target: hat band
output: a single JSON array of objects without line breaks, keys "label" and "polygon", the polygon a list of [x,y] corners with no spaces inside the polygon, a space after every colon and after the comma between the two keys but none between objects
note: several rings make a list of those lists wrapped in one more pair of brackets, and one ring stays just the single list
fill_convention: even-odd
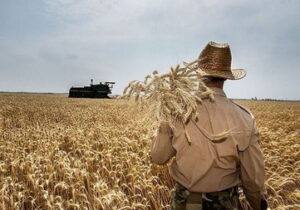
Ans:
[{"label": "hat band", "polygon": [[233,71],[229,71],[213,70],[209,70],[200,68],[201,71],[202,69],[202,75],[205,76],[210,76],[219,77],[231,79],[235,77],[234,76],[232,72]]},{"label": "hat band", "polygon": [[231,71],[231,67],[227,65],[227,66],[215,64],[199,64],[199,67],[202,69],[211,70],[226,71]]}]

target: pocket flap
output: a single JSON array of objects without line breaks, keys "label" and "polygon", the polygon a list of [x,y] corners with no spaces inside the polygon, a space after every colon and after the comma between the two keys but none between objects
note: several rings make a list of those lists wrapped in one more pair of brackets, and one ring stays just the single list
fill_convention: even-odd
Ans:
[{"label": "pocket flap", "polygon": [[236,142],[239,152],[242,152],[246,150],[249,146],[252,133],[250,130],[242,130],[244,131],[234,132],[233,135],[234,141]]}]

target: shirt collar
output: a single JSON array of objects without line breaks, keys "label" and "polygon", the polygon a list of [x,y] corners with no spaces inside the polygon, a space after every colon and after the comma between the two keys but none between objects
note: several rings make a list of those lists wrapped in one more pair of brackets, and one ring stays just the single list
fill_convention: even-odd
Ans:
[{"label": "shirt collar", "polygon": [[227,97],[225,93],[221,88],[212,87],[209,89],[213,90],[215,96],[216,95],[223,96],[223,97]]}]

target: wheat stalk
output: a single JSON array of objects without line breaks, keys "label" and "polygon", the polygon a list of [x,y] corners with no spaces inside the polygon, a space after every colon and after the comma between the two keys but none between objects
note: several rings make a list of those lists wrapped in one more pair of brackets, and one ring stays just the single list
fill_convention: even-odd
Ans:
[{"label": "wheat stalk", "polygon": [[[178,123],[182,125],[185,131],[185,137],[190,145],[192,141],[186,128],[187,123],[199,116],[198,115],[197,108],[199,102],[200,104],[205,97],[214,100],[213,91],[206,86],[202,80],[203,77],[197,66],[198,60],[188,63],[184,62],[184,66],[177,65],[174,69],[172,66],[170,72],[160,75],[156,69],[151,75],[147,75],[143,81],[139,81],[135,80],[129,83],[129,84],[124,90],[122,98],[128,98],[126,99],[134,98],[143,108],[146,104],[149,108],[149,112],[155,115],[160,123],[166,123],[173,129],[175,128],[175,124]],[[227,135],[227,131],[216,135],[217,139],[224,139]]]}]

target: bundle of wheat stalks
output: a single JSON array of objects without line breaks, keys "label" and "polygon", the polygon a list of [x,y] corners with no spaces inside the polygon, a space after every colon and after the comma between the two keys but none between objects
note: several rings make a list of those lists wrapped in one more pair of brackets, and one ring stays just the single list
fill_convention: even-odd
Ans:
[{"label": "bundle of wheat stalks", "polygon": [[[194,120],[198,117],[197,108],[198,103],[201,103],[204,98],[212,100],[214,99],[213,91],[207,87],[203,81],[203,74],[198,69],[198,60],[188,63],[183,62],[183,66],[177,65],[176,68],[171,68],[171,71],[159,76],[158,71],[154,71],[151,75],[147,75],[144,81],[132,81],[124,90],[122,98],[134,98],[142,107],[146,104],[150,111],[150,113],[154,113],[158,121],[162,123],[166,123],[173,129],[175,128],[175,124],[181,124],[185,130],[185,135],[189,144],[191,144],[191,139],[185,127],[189,121]],[[217,138],[214,140],[222,139],[228,134],[225,132],[213,136]]]}]

